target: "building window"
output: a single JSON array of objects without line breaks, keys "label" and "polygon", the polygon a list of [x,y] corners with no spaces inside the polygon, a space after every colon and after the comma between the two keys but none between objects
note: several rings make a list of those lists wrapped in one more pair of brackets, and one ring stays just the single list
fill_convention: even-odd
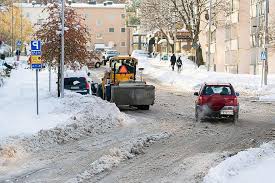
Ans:
[{"label": "building window", "polygon": [[115,32],[114,28],[109,28],[109,32]]},{"label": "building window", "polygon": [[125,14],[121,14],[121,18],[124,19],[125,19],[126,15],[125,17]]},{"label": "building window", "polygon": [[125,42],[121,42],[121,47],[125,47],[126,45],[126,43]]},{"label": "building window", "polygon": [[96,39],[103,39],[103,35],[101,33],[97,33],[96,35]]},{"label": "building window", "polygon": [[97,21],[96,19],[96,24],[97,26],[101,26],[102,24],[102,22],[99,18]]},{"label": "building window", "polygon": [[127,30],[125,28],[121,28],[121,32],[125,32]]}]

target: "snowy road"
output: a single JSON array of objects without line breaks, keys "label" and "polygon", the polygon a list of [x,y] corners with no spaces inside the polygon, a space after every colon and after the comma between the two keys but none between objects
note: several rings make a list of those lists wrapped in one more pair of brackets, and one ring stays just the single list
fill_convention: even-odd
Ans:
[{"label": "snowy road", "polygon": [[[241,109],[240,122],[236,125],[226,121],[219,121],[199,123],[194,123],[194,98],[191,93],[185,93],[177,92],[172,88],[157,86],[157,97],[156,104],[152,107],[150,111],[139,111],[131,109],[123,109],[123,111],[135,120],[130,124],[107,130],[91,137],[84,137],[78,140],[62,145],[52,145],[43,150],[38,151],[27,155],[19,161],[14,162],[8,167],[4,169],[0,169],[0,182],[65,182],[69,180],[73,182],[156,182],[200,182],[210,167],[214,166],[227,157],[241,150],[257,146],[263,142],[269,141],[275,139],[275,126],[274,111],[270,110],[274,108],[274,104],[256,103],[251,102],[250,98],[240,97]],[[86,170],[91,171],[91,165],[103,156],[110,154],[110,150],[120,148],[122,144],[129,144],[137,139],[156,134],[161,134],[166,132],[172,135],[141,147],[139,153],[129,152],[136,155],[128,160],[111,162],[100,162],[94,174],[89,174],[81,179],[74,179],[77,177],[82,177]],[[111,156],[111,161],[118,156]],[[105,166],[102,171],[99,169]],[[111,163],[110,167],[107,163]]]}]

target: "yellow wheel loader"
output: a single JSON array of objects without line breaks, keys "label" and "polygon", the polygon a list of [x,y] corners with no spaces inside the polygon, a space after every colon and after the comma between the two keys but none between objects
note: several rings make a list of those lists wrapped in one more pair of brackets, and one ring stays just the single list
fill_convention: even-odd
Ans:
[{"label": "yellow wheel loader", "polygon": [[110,59],[109,67],[109,71],[107,71],[102,79],[102,83],[98,87],[98,95],[104,99],[114,103],[118,106],[123,106],[127,105],[130,106],[134,106],[142,110],[149,110],[150,105],[154,105],[155,95],[155,87],[152,85],[147,85],[146,82],[142,81],[141,80],[137,81],[137,68],[138,60],[132,57],[128,56],[117,56]]}]

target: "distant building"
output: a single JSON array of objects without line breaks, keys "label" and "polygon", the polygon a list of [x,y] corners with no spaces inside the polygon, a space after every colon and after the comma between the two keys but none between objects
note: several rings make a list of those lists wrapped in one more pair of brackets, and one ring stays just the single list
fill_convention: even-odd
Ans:
[{"label": "distant building", "polygon": [[[96,4],[94,1],[90,3],[71,3],[71,7],[75,8],[77,12],[85,18],[85,22],[89,29],[91,36],[90,49],[114,49],[118,51],[122,54],[127,54],[131,53],[131,29],[126,27],[126,4],[113,4],[112,1],[106,1],[101,4]],[[28,18],[34,25],[41,24],[45,21],[48,15],[42,11],[45,6],[37,4],[35,5],[28,3],[23,3],[22,7],[24,16]],[[19,3],[18,6],[21,6]]]},{"label": "distant building", "polygon": [[[264,19],[265,11],[265,0],[231,0],[229,4],[230,8],[227,17],[218,16],[219,21],[225,24],[220,25],[213,25],[212,28],[210,49],[211,51],[210,55],[211,55],[210,63],[211,69],[220,72],[252,74],[261,74],[262,68],[262,64],[260,56],[261,51],[263,51],[264,42],[264,38],[263,34],[265,21]],[[208,29],[207,29],[200,35],[203,51],[204,61],[208,64]],[[268,51],[269,59],[268,65],[269,69],[269,73],[275,73],[275,50],[274,45],[268,45]],[[269,22],[275,26],[275,3],[271,0],[270,1]]]}]

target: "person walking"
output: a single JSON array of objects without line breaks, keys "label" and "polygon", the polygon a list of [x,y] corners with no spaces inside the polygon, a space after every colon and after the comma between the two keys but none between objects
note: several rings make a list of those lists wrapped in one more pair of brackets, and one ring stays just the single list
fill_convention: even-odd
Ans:
[{"label": "person walking", "polygon": [[182,66],[182,62],[181,57],[180,55],[176,62],[178,70],[178,72],[181,72]]},{"label": "person walking", "polygon": [[174,52],[170,59],[171,64],[172,68],[172,71],[174,71],[174,67],[176,63],[176,59],[177,60],[175,55]]}]

